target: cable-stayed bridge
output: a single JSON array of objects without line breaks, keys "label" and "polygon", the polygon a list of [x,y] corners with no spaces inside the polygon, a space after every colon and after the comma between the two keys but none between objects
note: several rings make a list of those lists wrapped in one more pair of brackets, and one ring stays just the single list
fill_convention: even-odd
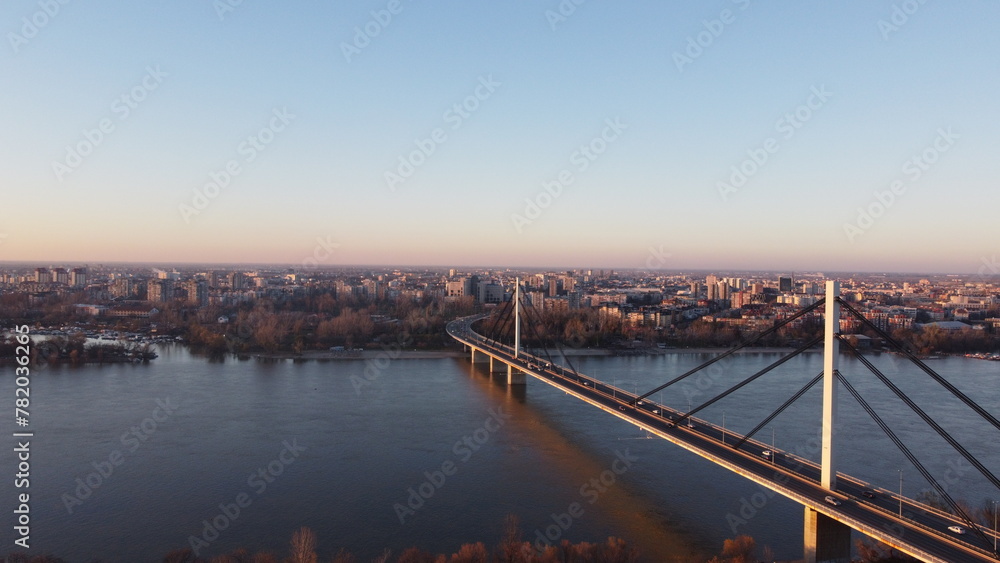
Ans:
[{"label": "cable-stayed bridge", "polygon": [[[852,529],[927,562],[946,563],[1000,561],[995,510],[993,527],[978,524],[903,442],[862,395],[837,369],[841,344],[999,491],[1000,479],[926,413],[840,333],[841,307],[893,346],[926,375],[982,419],[984,440],[1000,444],[1000,421],[840,298],[838,281],[827,282],[825,298],[725,352],[645,393],[632,393],[578,372],[567,356],[557,354],[558,363],[546,348],[539,354],[528,354],[521,346],[522,325],[534,331],[535,322],[522,322],[522,315],[532,315],[532,307],[522,307],[519,284],[514,293],[514,303],[488,327],[473,328],[485,315],[455,320],[446,327],[449,335],[464,345],[474,363],[488,364],[491,373],[504,372],[510,385],[524,385],[529,375],[805,506],[804,553],[806,562],[850,562]],[[836,441],[833,430],[837,420],[837,396],[846,390],[921,474],[952,511],[941,511],[899,494],[873,488],[861,480],[836,471],[838,449],[850,446]],[[818,337],[686,413],[652,401],[649,397],[754,343],[819,307],[824,307],[825,335]],[[693,416],[821,342],[824,347],[824,369],[744,436]],[[756,440],[752,437],[818,383],[823,387],[821,460],[818,464]],[[503,342],[499,335],[509,333],[513,322],[514,342]]]}]

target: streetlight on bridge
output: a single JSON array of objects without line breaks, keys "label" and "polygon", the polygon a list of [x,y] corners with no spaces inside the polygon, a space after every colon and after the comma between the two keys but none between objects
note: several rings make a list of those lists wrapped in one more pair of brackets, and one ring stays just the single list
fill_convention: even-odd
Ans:
[{"label": "streetlight on bridge", "polygon": [[993,525],[994,545],[994,552],[996,553],[998,548],[997,535],[997,510],[999,501],[994,500],[990,502],[992,502],[993,506],[993,519],[994,521]]},{"label": "streetlight on bridge", "polygon": [[902,469],[898,469],[899,475],[899,515],[902,519],[902,509],[903,487],[903,474]]}]

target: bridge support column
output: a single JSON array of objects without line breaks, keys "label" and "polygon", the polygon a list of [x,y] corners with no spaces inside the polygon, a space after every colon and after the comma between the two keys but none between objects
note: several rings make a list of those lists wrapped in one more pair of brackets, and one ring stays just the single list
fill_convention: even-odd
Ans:
[{"label": "bridge support column", "polygon": [[508,366],[503,362],[492,357],[490,357],[490,373],[503,373],[507,370]]},{"label": "bridge support column", "polygon": [[471,360],[473,364],[485,364],[489,363],[491,358],[485,353],[472,347],[471,356]]},{"label": "bridge support column", "polygon": [[526,385],[526,374],[522,371],[508,364],[507,369],[507,385]]},{"label": "bridge support column", "polygon": [[839,360],[839,341],[836,336],[840,333],[840,306],[836,300],[840,295],[840,285],[838,281],[827,281],[826,286],[825,322],[824,365],[822,421],[821,478],[821,485],[828,490],[836,490],[837,462],[836,449],[834,443],[834,435],[837,424],[837,398],[838,382],[836,378]]},{"label": "bridge support column", "polygon": [[804,538],[804,563],[851,563],[851,528],[831,518],[808,507],[805,507]]}]

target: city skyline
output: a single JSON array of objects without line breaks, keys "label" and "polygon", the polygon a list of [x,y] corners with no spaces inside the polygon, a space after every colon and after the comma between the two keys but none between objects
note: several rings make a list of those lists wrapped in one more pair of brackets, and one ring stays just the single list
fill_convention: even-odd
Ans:
[{"label": "city skyline", "polygon": [[781,6],[738,0],[690,6],[559,1],[488,6],[383,0],[342,7],[308,3],[300,10],[223,0],[198,6],[79,4],[15,1],[0,7],[7,46],[0,50],[0,70],[12,79],[0,98],[8,109],[8,133],[1,140],[7,206],[0,210],[0,261],[60,264],[107,263],[299,264],[314,260],[318,266],[496,264],[500,267],[935,273],[998,275],[991,211],[997,202],[996,64],[987,58],[1000,44],[989,28],[1000,6],[980,3],[852,2],[842,6]]}]

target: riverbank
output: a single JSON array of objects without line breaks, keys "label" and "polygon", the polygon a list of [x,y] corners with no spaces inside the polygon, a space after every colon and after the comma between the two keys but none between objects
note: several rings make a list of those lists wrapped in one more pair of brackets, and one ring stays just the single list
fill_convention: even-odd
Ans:
[{"label": "riverbank", "polygon": [[[467,357],[469,353],[455,349],[427,350],[396,350],[389,348],[382,350],[343,350],[335,351],[313,350],[300,353],[283,352],[273,353],[255,353],[250,356],[256,359],[309,361],[314,360],[355,360],[374,359],[387,356],[397,359],[434,359]],[[632,350],[593,348],[575,349],[569,348],[560,352],[548,351],[553,356],[562,355],[571,357],[592,356],[630,356],[684,354],[700,354],[711,355],[723,353],[730,348],[690,348],[642,349]],[[735,352],[739,354],[770,353],[768,354],[793,352],[793,348],[775,347],[760,347],[758,348],[745,348]],[[805,353],[822,353],[820,347]]]}]

